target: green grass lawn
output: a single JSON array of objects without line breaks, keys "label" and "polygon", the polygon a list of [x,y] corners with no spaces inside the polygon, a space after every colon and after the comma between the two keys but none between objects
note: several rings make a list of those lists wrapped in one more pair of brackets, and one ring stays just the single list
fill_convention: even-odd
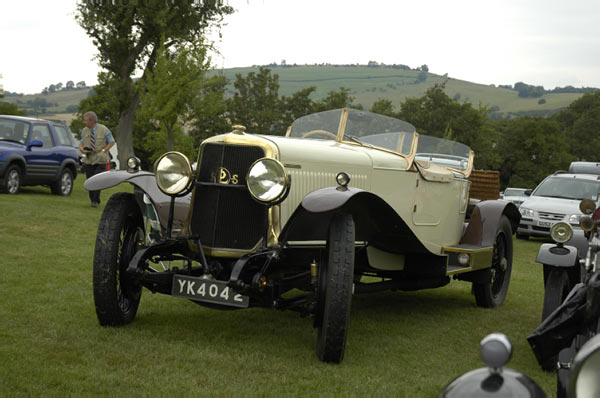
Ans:
[{"label": "green grass lawn", "polygon": [[18,196],[0,195],[0,396],[18,393],[38,395],[44,394],[229,395],[308,395],[319,394],[415,397],[433,397],[458,374],[483,365],[479,357],[479,341],[490,332],[504,332],[512,339],[515,351],[509,366],[532,376],[550,396],[555,396],[554,375],[541,371],[525,338],[539,324],[543,298],[542,267],[534,262],[540,241],[516,241],[512,280],[507,300],[502,307],[493,310],[477,308],[467,282],[453,282],[445,288],[415,292],[386,292],[354,296],[345,360],[338,366],[321,363],[315,355],[316,333],[310,320],[293,313],[259,309],[235,311],[210,310],[187,301],[144,291],[137,317],[132,324],[121,328],[106,328],[98,326],[92,296],[92,261],[96,230],[103,206],[112,192],[131,189],[127,184],[102,193],[103,203],[99,209],[91,209],[81,174],[76,181],[72,197],[54,197],[46,187],[25,188]]}]

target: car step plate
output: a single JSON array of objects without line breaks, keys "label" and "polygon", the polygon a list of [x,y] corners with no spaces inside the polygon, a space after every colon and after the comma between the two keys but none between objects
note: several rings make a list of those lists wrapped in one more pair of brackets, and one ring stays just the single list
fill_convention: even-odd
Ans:
[{"label": "car step plate", "polygon": [[192,300],[230,306],[245,308],[249,307],[249,297],[235,292],[228,286],[226,282],[200,277],[193,277],[177,274],[173,276],[172,291],[172,295],[178,297]]}]

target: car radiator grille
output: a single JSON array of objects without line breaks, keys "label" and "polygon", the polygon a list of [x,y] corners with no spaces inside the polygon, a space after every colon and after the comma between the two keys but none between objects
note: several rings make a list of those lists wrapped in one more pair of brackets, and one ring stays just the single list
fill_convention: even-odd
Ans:
[{"label": "car radiator grille", "polygon": [[199,236],[204,247],[212,248],[242,250],[251,250],[265,234],[268,224],[268,212],[267,207],[260,204],[252,199],[247,189],[245,179],[249,168],[254,161],[265,156],[263,149],[259,147],[243,145],[229,145],[217,143],[208,143],[203,148],[196,186],[191,223],[191,230],[193,234]]},{"label": "car radiator grille", "polygon": [[565,214],[554,213],[542,212],[538,212],[539,218],[543,220],[554,221],[560,221],[564,219],[565,215]]}]

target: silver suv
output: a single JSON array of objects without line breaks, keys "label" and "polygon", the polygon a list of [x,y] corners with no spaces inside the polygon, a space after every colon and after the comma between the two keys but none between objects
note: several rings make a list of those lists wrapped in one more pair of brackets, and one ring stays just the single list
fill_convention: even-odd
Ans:
[{"label": "silver suv", "polygon": [[522,216],[517,232],[517,238],[526,239],[530,236],[550,237],[550,228],[557,222],[561,221],[569,223],[575,228],[579,228],[579,219],[583,215],[579,209],[579,203],[584,199],[590,199],[596,202],[600,191],[600,163],[584,162],[572,162],[568,172],[558,171],[544,179],[521,205],[519,209]]}]

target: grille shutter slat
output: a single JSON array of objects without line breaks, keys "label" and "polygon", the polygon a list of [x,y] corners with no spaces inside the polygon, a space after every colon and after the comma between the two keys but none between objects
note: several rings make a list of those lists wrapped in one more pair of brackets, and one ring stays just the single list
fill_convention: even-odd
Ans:
[{"label": "grille shutter slat", "polygon": [[[264,151],[259,147],[243,145],[229,145],[217,143],[208,143],[203,148],[197,182],[222,183],[218,185],[197,185],[195,195],[191,229],[194,234],[199,236],[204,246],[212,248],[244,250],[251,250],[264,235],[267,228],[267,220],[268,211],[266,207],[254,201],[246,189],[232,188],[232,183],[237,182],[237,186],[246,186],[246,175],[249,168],[255,160],[264,157]],[[226,180],[230,184],[223,184]]]}]

